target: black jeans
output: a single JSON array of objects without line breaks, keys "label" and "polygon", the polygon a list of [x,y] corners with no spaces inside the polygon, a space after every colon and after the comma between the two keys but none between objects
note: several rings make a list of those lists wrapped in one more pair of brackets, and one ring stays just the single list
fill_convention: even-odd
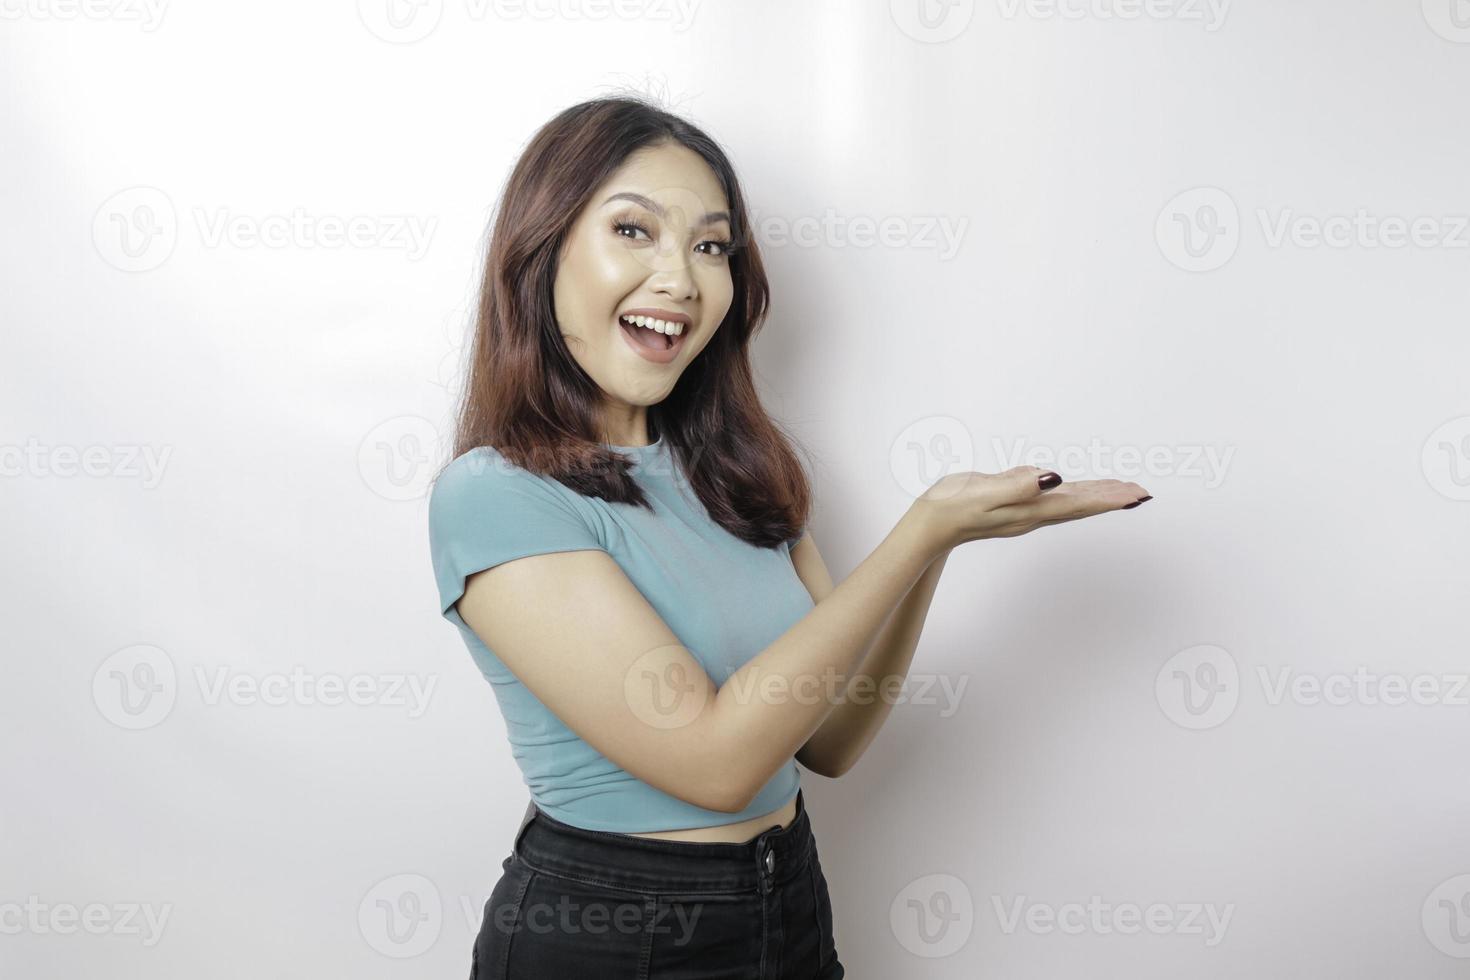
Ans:
[{"label": "black jeans", "polygon": [[488,901],[474,946],[470,980],[836,980],[846,975],[834,947],[831,903],[800,789],[796,817],[783,829],[770,829],[743,843],[660,840],[576,828],[555,820],[536,807],[521,829]]}]

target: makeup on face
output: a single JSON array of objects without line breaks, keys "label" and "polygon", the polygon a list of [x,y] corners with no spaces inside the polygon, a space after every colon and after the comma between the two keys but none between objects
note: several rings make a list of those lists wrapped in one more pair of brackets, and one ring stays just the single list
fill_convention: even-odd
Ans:
[{"label": "makeup on face", "polygon": [[734,288],[730,257],[739,252],[727,200],[717,176],[695,152],[677,145],[661,145],[636,152],[596,194],[591,207],[574,226],[561,256],[554,295],[555,308],[572,355],[614,404],[648,406],[668,396],[684,367],[707,345],[730,309]]},{"label": "makeup on face", "polygon": [[[666,304],[626,308],[617,314],[618,327],[631,350],[650,363],[667,364],[676,360],[696,322],[695,317],[681,309],[670,309]],[[651,246],[660,255],[663,249],[656,243],[661,222],[669,220],[669,211],[655,199],[633,191],[620,191],[603,200],[604,205],[627,202],[609,218],[611,232],[625,242],[630,254],[644,264],[648,261],[643,255]],[[686,263],[699,262],[727,266],[732,244],[728,231],[713,230],[730,222],[727,210],[704,213],[689,232],[691,239],[707,233],[711,236],[695,242]],[[691,270],[691,276],[697,280],[700,276]]]}]

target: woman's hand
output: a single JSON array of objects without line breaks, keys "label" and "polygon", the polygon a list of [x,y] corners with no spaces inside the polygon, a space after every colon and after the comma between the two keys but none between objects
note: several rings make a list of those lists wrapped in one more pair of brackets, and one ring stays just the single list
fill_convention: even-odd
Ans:
[{"label": "woman's hand", "polygon": [[1063,483],[1055,473],[1033,466],[1017,466],[998,474],[963,472],[948,475],[937,481],[915,501],[914,507],[923,511],[927,523],[937,528],[946,548],[978,539],[1019,536],[1040,527],[1134,506],[1150,496],[1138,483],[1107,479]]}]

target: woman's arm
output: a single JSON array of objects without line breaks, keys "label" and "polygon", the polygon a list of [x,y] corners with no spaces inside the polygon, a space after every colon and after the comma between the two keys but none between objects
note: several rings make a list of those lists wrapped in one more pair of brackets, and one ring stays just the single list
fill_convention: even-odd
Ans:
[{"label": "woman's arm", "polygon": [[815,608],[717,686],[608,554],[591,547],[512,559],[469,576],[457,607],[461,618],[542,703],[583,739],[615,764],[656,788],[703,808],[732,813],[743,811],[775,773],[790,760],[831,711],[829,698],[805,696],[807,680],[851,674],[889,615],[939,551],[949,531],[935,508],[916,501],[866,560]]},{"label": "woman's arm", "polygon": [[826,687],[833,679],[851,678],[895,610],[943,548],[946,532],[928,507],[916,501],[893,530],[857,568],[776,641],[733,673],[719,689],[714,708],[716,738],[730,746],[729,777],[739,810],[744,809],[782,764],[797,754],[833,711],[833,700]]},{"label": "woman's arm", "polygon": [[[884,625],[940,556],[962,543],[985,538],[1018,536],[1040,528],[1131,506],[1147,493],[1139,484],[1114,480],[1062,483],[1059,476],[1032,466],[1017,466],[997,475],[968,471],[943,477],[924,492],[878,549],[787,633],[729,678],[718,693],[714,728],[718,742],[735,750],[731,760],[733,786],[740,790],[737,799],[747,805],[783,763],[799,753],[837,706],[825,694],[828,681],[850,677],[867,656]],[[910,648],[902,657],[905,671],[923,614],[895,623],[888,635],[903,637]],[[915,599],[926,613],[941,566]],[[882,715],[863,719],[855,728],[870,740]],[[852,746],[845,746],[837,761],[856,759]],[[770,695],[760,686],[770,682]]]},{"label": "woman's arm", "polygon": [[[857,698],[839,697],[829,715],[795,756],[806,768],[833,779],[845,774],[864,753],[887,718],[892,706],[887,693],[906,679],[941,574],[953,543],[944,546],[893,612],[854,675],[841,687],[845,696],[858,683]],[[1136,484],[1113,481],[1086,481],[1063,486],[1044,494],[1047,500],[1028,514],[1024,505],[1012,504],[989,510],[989,530],[980,536],[1008,537],[1108,510],[1138,506],[1127,499],[1127,493],[1144,491]],[[793,548],[792,559],[798,575],[818,603],[833,590],[831,576],[809,534]],[[976,495],[975,474],[954,474],[935,486],[924,496],[954,516],[958,505]],[[960,540],[975,540],[975,527],[962,531]]]},{"label": "woman's arm", "polygon": [[[808,769],[833,779],[844,775],[865,752],[891,711],[891,695],[902,684],[911,665],[930,605],[950,550],[946,548],[931,563],[892,613],[856,672],[842,686],[844,694],[795,757]],[[793,549],[793,562],[816,602],[820,602],[833,588],[830,576],[810,534]],[[852,684],[861,684],[856,694],[851,693]]]},{"label": "woman's arm", "polygon": [[1066,485],[1040,492],[1037,468],[1021,466],[1001,474],[961,473],[943,478],[913,504],[883,541],[848,577],[791,628],[717,687],[608,554],[590,546],[508,560],[469,576],[457,605],[460,617],[544,705],[609,760],[658,789],[707,809],[733,813],[743,812],[772,776],[800,750],[833,711],[826,696],[812,697],[813,685],[852,675],[899,604],[943,552],[974,539],[1021,534],[1035,528],[1121,508],[1144,494],[1139,485],[1111,480]]}]

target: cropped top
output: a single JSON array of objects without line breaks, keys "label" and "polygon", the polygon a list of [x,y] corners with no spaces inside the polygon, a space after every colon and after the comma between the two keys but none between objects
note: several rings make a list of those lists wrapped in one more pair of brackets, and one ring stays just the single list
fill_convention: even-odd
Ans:
[{"label": "cropped top", "polygon": [[647,447],[608,446],[633,459],[630,471],[654,509],[589,497],[513,464],[492,447],[478,447],[452,460],[434,484],[428,507],[430,550],[443,616],[457,627],[474,661],[491,686],[502,713],[513,754],[534,803],[556,820],[590,830],[637,833],[729,824],[774,811],[796,797],[800,773],[794,759],[787,760],[741,813],[704,809],[659,790],[628,773],[575,734],[529,690],[462,620],[455,608],[470,575],[517,558],[552,552],[603,550],[610,555],[717,686],[806,615],[815,605],[791,562],[790,551],[801,535],[773,548],[759,548],[736,537],[711,519],[662,438]]}]

